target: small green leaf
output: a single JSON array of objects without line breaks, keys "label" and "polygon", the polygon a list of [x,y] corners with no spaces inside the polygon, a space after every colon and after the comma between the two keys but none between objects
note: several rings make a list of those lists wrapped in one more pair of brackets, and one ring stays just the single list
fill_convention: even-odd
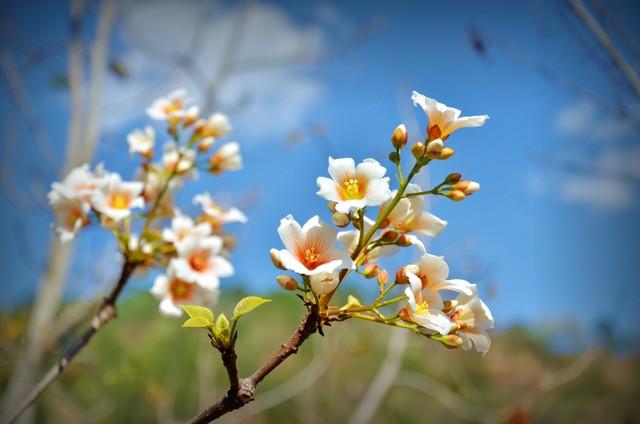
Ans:
[{"label": "small green leaf", "polygon": [[213,324],[214,320],[214,315],[212,311],[206,307],[194,305],[182,305],[181,307],[186,313],[190,318],[202,318],[206,320],[208,324]]},{"label": "small green leaf", "polygon": [[348,295],[347,302],[345,305],[340,308],[340,310],[346,310],[352,307],[362,306],[360,302],[356,297],[352,295]]},{"label": "small green leaf", "polygon": [[185,328],[208,328],[211,324],[212,323],[205,318],[203,317],[192,317],[183,323],[182,327]]},{"label": "small green leaf", "polygon": [[230,324],[227,318],[224,313],[219,315],[215,325],[216,329],[214,333],[216,336],[224,346],[228,346],[230,343]]},{"label": "small green leaf", "polygon": [[240,300],[236,306],[234,310],[233,319],[236,320],[240,317],[250,312],[265,303],[271,302],[270,299],[263,298],[256,296],[249,296]]}]

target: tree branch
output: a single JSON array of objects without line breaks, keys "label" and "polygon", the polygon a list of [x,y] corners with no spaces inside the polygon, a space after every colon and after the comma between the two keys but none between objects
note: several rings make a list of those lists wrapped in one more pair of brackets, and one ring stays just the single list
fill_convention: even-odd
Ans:
[{"label": "tree branch", "polygon": [[228,349],[222,351],[222,360],[229,376],[230,386],[226,394],[222,399],[208,407],[187,422],[191,424],[208,423],[234,410],[242,407],[252,401],[255,395],[255,387],[270,373],[290,356],[296,353],[301,345],[314,333],[318,330],[319,314],[317,305],[313,305],[296,330],[286,343],[282,344],[280,349],[268,359],[266,363],[249,377],[239,379],[236,363],[236,356],[234,344]]},{"label": "tree branch", "polygon": [[74,358],[90,341],[94,335],[98,332],[111,320],[116,317],[116,303],[124,287],[138,264],[125,260],[120,276],[109,295],[104,300],[100,308],[93,319],[90,327],[86,329],[79,339],[71,346],[67,350],[62,357],[33,388],[29,394],[24,399],[20,405],[13,413],[7,423],[13,423],[42,393],[66,368]]}]

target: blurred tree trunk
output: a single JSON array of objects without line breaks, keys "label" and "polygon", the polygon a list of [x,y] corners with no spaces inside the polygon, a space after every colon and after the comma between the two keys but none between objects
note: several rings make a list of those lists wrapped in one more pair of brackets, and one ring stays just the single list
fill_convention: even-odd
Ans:
[{"label": "blurred tree trunk", "polygon": [[[101,3],[98,14],[96,35],[91,51],[91,61],[88,102],[85,102],[84,85],[84,43],[81,33],[86,7],[85,0],[70,0],[70,37],[68,45],[68,74],[70,103],[68,132],[66,143],[66,157],[62,175],[66,175],[72,168],[91,161],[96,148],[99,131],[100,114],[102,103],[102,83],[107,62],[109,41],[115,17],[115,1],[105,0]],[[18,404],[34,383],[44,353],[50,341],[47,336],[60,306],[68,269],[73,256],[73,242],[62,244],[57,237],[52,237],[49,249],[49,260],[35,297],[23,347],[14,364],[14,371],[3,398],[3,412]],[[31,423],[34,419],[34,413],[32,408],[22,416],[19,423]]]}]

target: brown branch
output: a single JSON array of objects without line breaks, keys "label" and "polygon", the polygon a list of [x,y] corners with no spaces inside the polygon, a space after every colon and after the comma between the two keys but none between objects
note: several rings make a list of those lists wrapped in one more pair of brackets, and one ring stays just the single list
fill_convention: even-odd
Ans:
[{"label": "brown branch", "polygon": [[73,345],[68,348],[62,357],[45,375],[33,388],[13,413],[7,423],[13,423],[42,393],[66,368],[80,351],[89,343],[93,336],[97,333],[111,320],[116,317],[116,303],[124,287],[138,264],[125,260],[120,276],[109,295],[103,301],[90,326]]},{"label": "brown branch", "polygon": [[313,334],[318,330],[319,315],[317,305],[312,305],[311,310],[300,323],[297,329],[286,343],[282,344],[280,349],[260,368],[247,378],[238,378],[235,349],[233,345],[229,348],[222,351],[222,360],[229,376],[230,386],[226,394],[222,399],[208,407],[187,422],[191,424],[208,423],[236,409],[243,407],[254,399],[256,386],[270,373],[290,356],[296,353],[301,345]]}]

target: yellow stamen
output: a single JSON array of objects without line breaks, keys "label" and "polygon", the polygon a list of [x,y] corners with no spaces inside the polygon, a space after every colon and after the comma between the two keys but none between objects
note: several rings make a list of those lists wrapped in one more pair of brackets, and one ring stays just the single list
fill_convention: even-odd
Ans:
[{"label": "yellow stamen", "polygon": [[109,204],[111,208],[120,210],[129,208],[130,202],[130,197],[127,193],[117,192],[111,195],[109,200]]}]

